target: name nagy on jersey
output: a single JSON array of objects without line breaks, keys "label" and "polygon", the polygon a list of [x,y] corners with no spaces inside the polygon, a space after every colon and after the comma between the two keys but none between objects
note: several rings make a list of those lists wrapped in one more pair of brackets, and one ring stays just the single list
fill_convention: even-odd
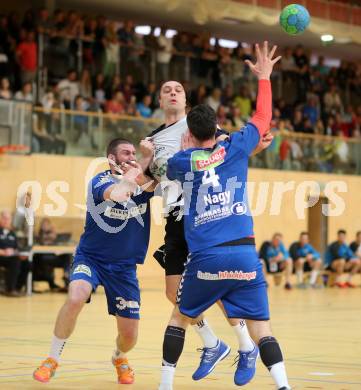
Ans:
[{"label": "name nagy on jersey", "polygon": [[230,203],[230,191],[227,191],[223,192],[211,195],[210,194],[206,195],[204,195],[204,201],[206,206],[216,204],[224,205]]}]

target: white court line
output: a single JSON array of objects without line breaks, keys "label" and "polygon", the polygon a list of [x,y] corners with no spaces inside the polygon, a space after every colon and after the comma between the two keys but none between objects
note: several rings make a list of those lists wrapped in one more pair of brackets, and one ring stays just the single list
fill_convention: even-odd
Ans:
[{"label": "white court line", "polygon": [[309,375],[318,376],[332,376],[336,375],[334,373],[326,372],[310,372]]}]

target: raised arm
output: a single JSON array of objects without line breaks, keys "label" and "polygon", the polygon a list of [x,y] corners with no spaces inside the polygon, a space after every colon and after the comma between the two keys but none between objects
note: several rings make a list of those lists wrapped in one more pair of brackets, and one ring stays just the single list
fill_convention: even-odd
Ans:
[{"label": "raised arm", "polygon": [[269,52],[267,40],[265,41],[261,50],[258,44],[256,44],[256,56],[257,60],[255,64],[248,60],[245,61],[252,71],[258,78],[258,91],[256,108],[256,112],[251,119],[250,122],[254,124],[257,128],[261,138],[269,129],[272,116],[272,94],[270,77],[275,63],[280,60],[281,56],[279,56],[273,59],[277,46],[273,46],[272,50]]}]

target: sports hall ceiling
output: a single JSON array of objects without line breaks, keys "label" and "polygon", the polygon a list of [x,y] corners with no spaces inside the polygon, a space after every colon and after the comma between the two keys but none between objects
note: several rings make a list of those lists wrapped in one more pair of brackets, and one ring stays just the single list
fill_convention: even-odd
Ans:
[{"label": "sports hall ceiling", "polygon": [[[131,18],[135,20],[137,24],[150,24],[175,28],[181,30],[199,32],[208,32],[213,36],[231,39],[250,43],[266,39],[281,46],[302,44],[307,47],[312,49],[315,54],[317,53],[333,58],[337,57],[349,60],[361,60],[361,46],[353,43],[333,43],[332,45],[326,46],[322,43],[319,36],[310,32],[306,32],[302,35],[298,37],[290,36],[283,32],[279,26],[269,26],[259,23],[248,23],[230,19],[226,20],[209,21],[204,25],[196,24],[190,15],[189,2],[180,0],[168,0],[166,8],[162,0],[85,0],[58,0],[55,2],[57,7],[72,8],[83,10],[85,12],[99,12],[109,17],[122,19]],[[217,2],[221,4],[221,0]]]}]

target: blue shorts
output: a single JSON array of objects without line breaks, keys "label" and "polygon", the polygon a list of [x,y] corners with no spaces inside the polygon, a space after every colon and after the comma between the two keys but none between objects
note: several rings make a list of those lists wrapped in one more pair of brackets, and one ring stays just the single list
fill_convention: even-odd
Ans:
[{"label": "blue shorts", "polygon": [[239,246],[215,247],[205,250],[200,253],[191,253],[178,289],[177,300],[180,312],[189,317],[194,318],[198,316],[219,300],[221,300],[229,318],[239,318],[255,320],[269,320],[269,310],[267,288],[262,269],[262,265],[258,258],[254,245],[241,245]]},{"label": "blue shorts", "polygon": [[104,287],[107,300],[109,314],[134,319],[139,319],[140,303],[140,293],[138,281],[136,273],[137,268],[135,264],[107,263],[88,259],[83,256],[75,256],[71,269],[70,281],[79,280],[85,280],[91,284],[94,292],[100,284]]}]

